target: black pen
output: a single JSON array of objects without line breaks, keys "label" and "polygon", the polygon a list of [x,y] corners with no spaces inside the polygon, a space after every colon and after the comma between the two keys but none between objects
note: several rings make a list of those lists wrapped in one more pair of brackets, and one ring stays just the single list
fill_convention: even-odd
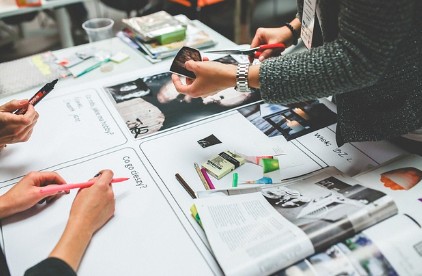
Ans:
[{"label": "black pen", "polygon": [[[29,99],[29,104],[31,104],[34,106],[45,97],[48,93],[52,91],[54,87],[58,80],[59,79],[55,79],[55,80],[45,85],[37,92],[36,92],[34,96]],[[24,113],[28,110],[26,108],[22,108],[15,111],[14,114],[19,115],[26,114]]]},{"label": "black pen", "polygon": [[181,174],[176,173],[175,176],[178,181],[189,194],[192,198],[196,198],[195,192],[193,191],[185,181],[180,175]]}]

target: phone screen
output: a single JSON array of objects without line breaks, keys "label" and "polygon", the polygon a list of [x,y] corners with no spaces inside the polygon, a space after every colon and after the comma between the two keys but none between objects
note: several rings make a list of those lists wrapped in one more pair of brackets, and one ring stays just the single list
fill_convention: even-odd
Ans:
[{"label": "phone screen", "polygon": [[200,61],[202,60],[200,52],[196,49],[188,47],[182,47],[179,51],[174,59],[170,68],[170,72],[190,78],[196,78],[195,74],[191,71],[187,70],[185,67],[185,62],[189,60]]}]

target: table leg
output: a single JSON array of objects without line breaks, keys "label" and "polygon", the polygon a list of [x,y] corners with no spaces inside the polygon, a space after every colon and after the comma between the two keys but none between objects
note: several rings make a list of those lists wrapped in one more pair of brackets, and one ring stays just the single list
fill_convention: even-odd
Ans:
[{"label": "table leg", "polygon": [[69,16],[67,12],[66,11],[65,7],[59,7],[55,9],[54,10],[55,16],[59,34],[60,35],[61,43],[63,48],[66,48],[74,46],[74,42],[72,37],[71,28],[71,24]]}]

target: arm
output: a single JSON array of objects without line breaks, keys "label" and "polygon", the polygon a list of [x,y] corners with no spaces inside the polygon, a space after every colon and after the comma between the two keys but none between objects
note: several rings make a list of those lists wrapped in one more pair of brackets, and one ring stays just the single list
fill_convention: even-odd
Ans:
[{"label": "arm", "polygon": [[266,60],[260,65],[259,74],[262,98],[268,102],[288,102],[299,101],[352,91],[375,84],[387,70],[401,43],[412,43],[408,41],[403,41],[409,30],[414,16],[414,1],[404,0],[393,1],[371,0],[346,0],[340,2],[338,17],[338,35],[332,42],[325,42],[323,46],[300,53]]},{"label": "arm", "polygon": [[[254,88],[260,88],[262,98],[268,102],[296,102],[351,91],[374,84],[384,73],[409,29],[413,16],[413,2],[408,0],[390,1],[386,2],[381,0],[346,0],[341,2],[338,18],[339,26],[339,33],[336,39],[321,46],[301,53],[283,56],[265,60],[259,65],[251,66],[248,77],[249,85]],[[177,76],[172,76],[176,89],[181,93],[196,97],[213,94],[225,88],[234,87],[236,71],[234,66],[201,62],[187,61],[186,68],[195,72],[197,77],[194,81],[188,80],[187,85],[183,84]],[[291,24],[296,24],[298,19],[294,19]]]},{"label": "arm", "polygon": [[[208,62],[208,58],[204,58],[204,62],[187,61],[185,65],[187,69],[194,72],[197,77],[193,80],[187,79],[186,82],[187,85],[183,84],[179,76],[175,74],[172,75],[172,79],[177,91],[195,98],[198,97],[204,97],[215,94],[222,90],[236,86],[236,66],[224,64],[216,62]],[[283,42],[286,45],[291,45],[293,38],[292,32],[285,26],[278,28],[259,28],[251,43],[251,47],[255,47],[263,44]],[[259,77],[259,65],[250,66],[248,79],[250,87],[256,88],[260,88]],[[260,57],[260,61],[274,55],[279,55],[280,53],[270,49],[263,52]],[[300,20],[295,18],[291,23],[295,30],[300,30]]]},{"label": "arm", "polygon": [[[4,147],[5,144],[9,144],[27,141],[30,137],[32,133],[33,128],[36,123],[39,116],[33,107],[33,106],[28,104],[28,100],[13,100],[0,106],[0,149]],[[22,108],[28,108],[27,112],[23,115],[16,115],[12,113],[16,110]]]},{"label": "arm", "polygon": [[51,253],[49,257],[61,259],[65,262],[75,271],[77,271],[83,255],[94,233],[104,225],[114,214],[115,206],[114,194],[110,184],[113,174],[111,170],[104,170],[98,178],[95,184],[89,188],[81,189],[74,200],[66,227],[58,243]]}]

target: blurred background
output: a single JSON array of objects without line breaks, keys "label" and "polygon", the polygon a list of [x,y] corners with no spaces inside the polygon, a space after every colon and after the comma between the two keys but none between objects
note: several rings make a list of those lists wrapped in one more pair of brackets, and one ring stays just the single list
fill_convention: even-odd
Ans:
[{"label": "blurred background", "polygon": [[[88,42],[85,31],[81,28],[82,23],[89,18],[102,17],[112,18],[115,22],[114,31],[116,32],[122,29],[121,19],[130,17],[146,15],[163,9],[173,15],[184,14],[191,19],[198,19],[207,25],[231,40],[239,44],[249,44],[258,27],[279,27],[285,22],[289,22],[296,16],[296,0],[212,0],[202,1],[202,5],[207,4],[198,9],[196,0],[86,0],[86,1],[66,6],[66,11],[70,17],[73,41],[75,45],[84,44]],[[56,50],[62,48],[57,28],[57,20],[53,11],[48,9],[29,13],[0,18],[0,62],[4,62],[50,50]],[[241,1],[241,10],[235,9],[236,1]],[[185,2],[190,2],[190,7],[184,6]]]}]

